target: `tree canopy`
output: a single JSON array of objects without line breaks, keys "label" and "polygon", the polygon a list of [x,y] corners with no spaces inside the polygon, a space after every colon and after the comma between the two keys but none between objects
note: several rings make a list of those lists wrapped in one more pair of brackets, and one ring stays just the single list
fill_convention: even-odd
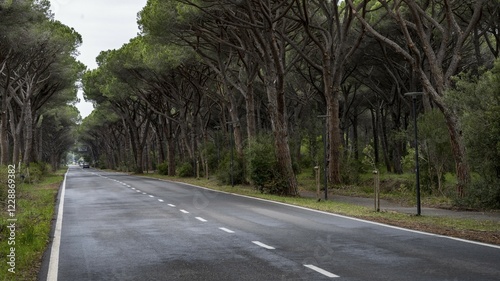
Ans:
[{"label": "tree canopy", "polygon": [[[1,101],[0,130],[0,164],[17,163],[21,161],[26,164],[37,161],[50,162],[56,169],[65,151],[74,144],[75,135],[67,135],[76,124],[78,115],[71,104],[76,102],[76,83],[86,67],[76,60],[77,49],[82,42],[81,36],[73,29],[53,19],[48,1],[34,1],[23,0],[19,1],[0,1],[0,97]],[[49,152],[51,141],[46,139],[50,136],[54,142],[60,142],[60,151]],[[56,108],[59,114],[53,113]]]},{"label": "tree canopy", "polygon": [[[472,112],[472,108],[457,109],[446,95],[456,90],[455,96],[464,96],[455,77],[464,71],[475,77],[491,66],[498,55],[498,1],[304,1],[300,0],[280,1],[170,0],[166,1],[150,0],[139,14],[138,23],[142,33],[119,49],[102,52],[98,59],[99,68],[86,73],[83,80],[86,97],[96,103],[98,112],[112,110],[115,117],[107,120],[104,113],[98,113],[109,126],[96,126],[91,119],[84,121],[86,139],[113,168],[126,166],[138,172],[167,163],[169,174],[174,175],[180,168],[205,173],[225,167],[234,146],[236,160],[230,162],[244,170],[241,181],[253,181],[254,176],[246,169],[252,161],[248,155],[259,155],[253,148],[274,153],[272,165],[274,175],[265,186],[278,185],[272,192],[296,196],[298,188],[296,173],[321,164],[331,185],[349,184],[361,167],[363,147],[371,147],[375,166],[396,173],[403,173],[403,160],[411,151],[412,137],[407,133],[412,119],[411,102],[404,93],[421,91],[425,94],[418,102],[419,114],[436,114],[444,119],[436,128],[423,126],[430,132],[436,129],[446,133],[448,146],[437,146],[427,139],[428,165],[456,175],[456,196],[464,196],[471,185],[471,171],[482,173],[473,160],[474,142],[469,139],[469,122],[476,122],[463,112]],[[453,166],[434,160],[438,149],[453,159]],[[114,136],[105,140],[92,140],[90,134]],[[106,149],[121,144],[125,152]],[[322,161],[322,153],[326,154],[326,161]]]}]

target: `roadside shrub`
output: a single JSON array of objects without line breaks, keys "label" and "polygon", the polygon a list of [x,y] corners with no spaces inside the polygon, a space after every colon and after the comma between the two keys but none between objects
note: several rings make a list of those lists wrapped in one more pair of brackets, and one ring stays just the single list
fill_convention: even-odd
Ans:
[{"label": "roadside shrub", "polygon": [[168,175],[168,163],[166,162],[164,162],[158,165],[158,173],[161,175]]},{"label": "roadside shrub", "polygon": [[[230,152],[226,152],[224,156],[220,164],[219,163],[219,168],[217,172],[217,178],[219,182],[223,184],[230,185],[231,183],[231,157]],[[241,184],[245,182],[244,169],[243,159],[240,159],[235,152],[234,156],[232,172],[233,170],[233,184]]]},{"label": "roadside shrub", "polygon": [[31,184],[35,183],[39,183],[43,178],[51,169],[50,165],[45,163],[39,163],[33,162],[28,165],[29,166],[25,166],[20,170],[22,170],[21,174],[21,178],[25,177],[24,178],[24,181]]},{"label": "roadside shrub", "polygon": [[202,147],[203,161],[207,161],[209,166],[210,171],[214,171],[217,170],[219,164],[220,150],[214,143],[208,142]]},{"label": "roadside shrub", "polygon": [[248,175],[252,184],[253,184],[262,192],[268,192],[274,194],[281,194],[287,187],[287,181],[279,172],[277,161],[272,138],[267,136],[259,136],[257,140],[251,143],[247,149],[245,155],[247,162],[247,167]]},{"label": "roadside shrub", "polygon": [[468,196],[462,197],[457,196],[454,200],[454,204],[456,207],[468,209],[500,209],[500,179],[494,179],[488,180],[481,178],[472,182],[466,192]]},{"label": "roadside shrub", "polygon": [[[184,162],[177,166],[176,173],[179,177],[192,177],[194,174],[193,168],[191,163],[189,162]],[[168,165],[167,167],[167,174],[168,172]]]},{"label": "roadside shrub", "polygon": [[344,159],[346,158],[344,158],[341,165],[341,175],[342,183],[347,184],[355,184],[359,183],[360,179],[360,170],[362,170],[362,164],[358,161],[352,158]]}]

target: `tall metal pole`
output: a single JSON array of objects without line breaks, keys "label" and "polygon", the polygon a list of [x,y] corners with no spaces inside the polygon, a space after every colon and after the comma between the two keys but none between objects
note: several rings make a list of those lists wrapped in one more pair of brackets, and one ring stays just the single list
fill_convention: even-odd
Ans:
[{"label": "tall metal pole", "polygon": [[323,140],[324,148],[324,185],[325,201],[329,200],[328,199],[328,191],[327,172],[327,163],[328,165],[327,158],[327,137],[328,133],[327,124],[327,120],[325,117],[324,132],[324,136]]},{"label": "tall metal pole", "polygon": [[233,173],[234,161],[234,148],[233,131],[233,123],[231,123],[230,126],[230,135],[231,151],[231,155],[230,172],[231,182],[231,186],[234,187],[234,177]]},{"label": "tall metal pole", "polygon": [[406,96],[411,96],[412,98],[413,111],[414,119],[414,133],[415,137],[414,141],[415,149],[415,163],[416,169],[415,167],[416,175],[416,186],[417,212],[417,216],[421,215],[420,185],[419,174],[419,164],[418,143],[418,138],[417,117],[416,104],[417,96],[423,95],[423,92],[411,92],[403,94]]},{"label": "tall metal pole", "polygon": [[418,135],[417,122],[416,101],[416,96],[414,95],[412,99],[413,103],[414,121],[415,141],[415,153],[416,173],[416,186],[417,206],[417,216],[421,216],[421,211],[420,192],[419,171],[419,156],[418,151],[419,153],[418,144]]}]

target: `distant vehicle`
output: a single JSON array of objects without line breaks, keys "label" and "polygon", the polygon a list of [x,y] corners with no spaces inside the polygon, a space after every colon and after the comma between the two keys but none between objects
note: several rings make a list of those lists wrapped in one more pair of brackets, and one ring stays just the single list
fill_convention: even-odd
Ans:
[{"label": "distant vehicle", "polygon": [[90,167],[89,163],[83,163],[82,166],[82,168],[90,168]]}]

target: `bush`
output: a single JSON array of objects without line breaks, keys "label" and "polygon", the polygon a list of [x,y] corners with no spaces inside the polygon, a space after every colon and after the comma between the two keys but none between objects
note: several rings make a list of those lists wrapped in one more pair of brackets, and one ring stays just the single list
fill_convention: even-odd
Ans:
[{"label": "bush", "polygon": [[[220,183],[229,185],[231,182],[231,157],[230,153],[225,153],[224,157],[219,165],[219,168],[217,174],[217,178]],[[244,170],[243,167],[244,167],[243,160],[236,156],[236,152],[234,155],[232,171],[232,179],[234,184],[241,184],[245,182]]]},{"label": "bush", "polygon": [[168,175],[168,163],[166,162],[164,162],[158,165],[158,173],[161,175]]},{"label": "bush", "polygon": [[466,196],[462,198],[458,197],[454,199],[454,205],[461,208],[484,209],[500,209],[500,179],[495,179],[487,180],[481,177],[481,179],[474,181],[466,191]]},{"label": "bush", "polygon": [[202,154],[204,155],[203,160],[208,162],[209,168],[210,171],[214,171],[218,169],[219,162],[218,155],[220,152],[214,143],[208,142],[202,148]]},{"label": "bush", "polygon": [[248,175],[251,181],[257,188],[263,192],[266,191],[273,194],[281,194],[287,187],[287,181],[279,172],[276,156],[272,139],[269,137],[262,136],[250,144],[246,151],[245,156],[247,163]]},{"label": "bush", "polygon": [[351,158],[345,159],[345,157],[342,161],[341,168],[341,175],[342,183],[347,184],[355,184],[359,183],[360,179],[360,172],[362,169],[362,164],[358,161],[354,160],[356,159]]},{"label": "bush", "polygon": [[25,177],[24,178],[24,181],[31,184],[36,183],[38,183],[42,181],[43,177],[47,175],[51,169],[51,167],[49,164],[41,162],[42,163],[33,162],[26,166],[22,167],[21,178]]},{"label": "bush", "polygon": [[[186,162],[179,164],[176,170],[176,174],[180,177],[192,177],[194,174],[194,172],[192,164],[189,162]],[[167,171],[168,173],[168,168]]]}]

